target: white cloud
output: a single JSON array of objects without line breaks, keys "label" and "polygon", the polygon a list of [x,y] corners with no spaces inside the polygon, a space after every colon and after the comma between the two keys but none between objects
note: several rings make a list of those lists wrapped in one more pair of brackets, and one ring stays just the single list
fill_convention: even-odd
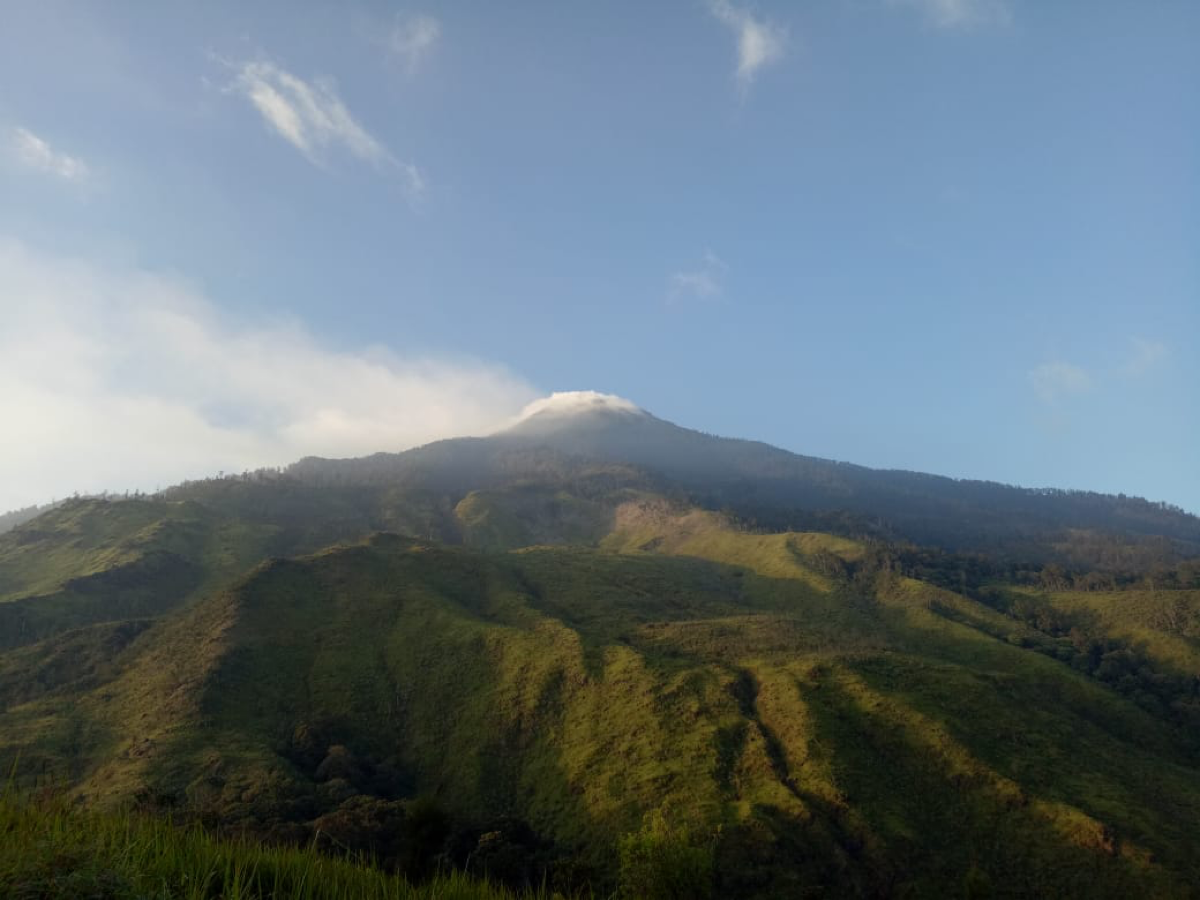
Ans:
[{"label": "white cloud", "polygon": [[1052,361],[1037,366],[1028,374],[1035,392],[1044,403],[1054,403],[1063,398],[1085,392],[1092,387],[1092,378],[1083,368],[1064,361]]},{"label": "white cloud", "polygon": [[231,89],[245,96],[261,115],[269,127],[295,147],[316,165],[322,165],[328,152],[334,148],[340,148],[360,159],[381,167],[393,167],[401,172],[411,193],[418,194],[425,188],[424,178],[414,165],[396,159],[391,152],[353,117],[337,93],[334,82],[329,77],[320,77],[308,82],[266,60],[240,64]]},{"label": "white cloud", "polygon": [[1169,357],[1169,349],[1162,343],[1138,337],[1131,338],[1132,348],[1130,354],[1125,363],[1121,368],[1121,373],[1127,376],[1136,378],[1145,375]]},{"label": "white cloud", "polygon": [[12,130],[10,142],[10,150],[14,159],[22,165],[53,175],[68,181],[83,182],[88,178],[89,170],[86,164],[80,159],[54,149],[47,141],[25,128],[17,127]]},{"label": "white cloud", "polygon": [[909,7],[918,11],[935,27],[946,29],[970,29],[990,25],[1005,25],[1011,20],[1011,14],[1006,0],[888,0],[889,4]]},{"label": "white cloud", "polygon": [[441,27],[437,19],[426,14],[409,15],[399,14],[396,19],[393,27],[386,41],[387,48],[405,67],[410,73],[414,72],[431,53],[440,37]]},{"label": "white cloud", "polygon": [[635,413],[644,412],[630,400],[614,395],[589,390],[578,391],[555,392],[545,397],[540,398],[527,405],[520,413],[518,420],[522,421],[544,412],[560,415],[571,415],[602,410]]},{"label": "white cloud", "polygon": [[110,269],[34,252],[20,243],[0,239],[0,486],[0,511],[81,491],[151,489],[193,477],[287,463],[305,455],[347,456],[401,449],[456,434],[485,434],[511,420],[538,392],[503,368],[474,361],[398,357],[384,349],[332,350],[296,323],[232,321],[180,280],[140,271]]},{"label": "white cloud", "polygon": [[721,295],[723,291],[721,279],[728,267],[716,254],[709,250],[704,254],[701,266],[695,269],[675,272],[670,276],[668,288],[668,300],[675,301],[687,296],[698,299],[712,299]]},{"label": "white cloud", "polygon": [[787,41],[787,29],[754,16],[749,10],[738,6],[728,0],[710,0],[709,8],[713,16],[733,31],[737,44],[737,63],[735,78],[743,92],[747,91],[761,68],[782,59],[785,54]]}]

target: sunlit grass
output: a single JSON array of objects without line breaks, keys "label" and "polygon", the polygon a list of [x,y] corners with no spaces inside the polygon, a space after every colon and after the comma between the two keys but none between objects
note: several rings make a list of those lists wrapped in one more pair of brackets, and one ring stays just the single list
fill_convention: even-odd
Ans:
[{"label": "sunlit grass", "polygon": [[549,898],[547,890],[518,893],[455,873],[442,874],[419,886],[362,862],[331,858],[312,850],[268,846],[247,840],[219,839],[196,827],[178,827],[167,821],[130,813],[101,813],[74,808],[60,798],[21,798],[10,792],[0,798],[0,890],[8,898],[105,898],[109,900],[218,900],[409,900],[507,900]]}]

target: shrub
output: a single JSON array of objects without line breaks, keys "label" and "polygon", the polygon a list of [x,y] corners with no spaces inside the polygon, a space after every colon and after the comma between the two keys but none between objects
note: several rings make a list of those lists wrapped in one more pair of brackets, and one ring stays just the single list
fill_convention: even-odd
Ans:
[{"label": "shrub", "polygon": [[711,841],[686,829],[672,827],[660,810],[646,815],[641,830],[624,835],[618,842],[619,864],[619,896],[641,900],[698,900],[713,896],[713,853]]}]

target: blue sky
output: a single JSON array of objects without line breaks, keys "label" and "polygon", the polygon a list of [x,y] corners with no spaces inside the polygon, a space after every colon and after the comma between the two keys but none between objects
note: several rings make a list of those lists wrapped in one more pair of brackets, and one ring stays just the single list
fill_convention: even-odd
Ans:
[{"label": "blue sky", "polygon": [[761,439],[802,453],[963,477],[1133,493],[1200,511],[1200,362],[1192,349],[1200,330],[1200,6],[1190,2],[1045,4],[1003,0],[829,0],[806,3],[521,4],[77,3],[7,3],[0,47],[0,509],[79,491],[143,487],[317,454],[351,455],[492,429],[550,390],[594,389],[626,396],[661,417],[710,432]]}]

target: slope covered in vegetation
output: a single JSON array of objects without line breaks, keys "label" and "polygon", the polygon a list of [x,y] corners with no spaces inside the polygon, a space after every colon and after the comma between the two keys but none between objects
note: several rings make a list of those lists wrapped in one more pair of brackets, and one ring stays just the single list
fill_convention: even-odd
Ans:
[{"label": "slope covered in vegetation", "polygon": [[547,873],[611,888],[620,879],[619,850],[646,845],[653,860],[692,848],[711,863],[710,889],[734,897],[812,892],[922,895],[985,885],[1062,896],[1113,896],[1136,889],[1183,897],[1200,876],[1189,846],[1200,821],[1200,783],[1193,726],[1052,651],[1046,623],[875,567],[863,545],[825,534],[746,534],[714,514],[641,497],[618,505],[602,547],[548,546],[487,553],[386,534],[260,565],[233,585],[204,596],[122,641],[115,664],[51,686],[62,642],[85,648],[116,639],[100,626],[26,648],[20,665],[45,670],[48,689],[34,698],[11,692],[0,726],[0,753],[31,771],[66,779],[92,801],[129,800],[184,811],[211,825],[303,844],[331,826],[371,849],[390,817],[426,796],[448,817],[442,854],[457,835],[461,863],[494,823],[517,817],[533,835],[515,843]]}]

